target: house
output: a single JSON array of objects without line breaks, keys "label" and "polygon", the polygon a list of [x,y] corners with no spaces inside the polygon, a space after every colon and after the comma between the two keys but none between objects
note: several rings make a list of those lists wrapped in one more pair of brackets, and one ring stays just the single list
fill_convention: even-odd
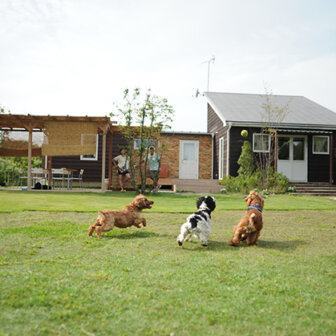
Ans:
[{"label": "house", "polygon": [[[254,153],[271,153],[274,157],[274,166],[277,171],[287,176],[291,182],[326,182],[334,184],[336,177],[336,154],[335,150],[336,113],[302,96],[269,95],[205,92],[207,103],[207,132],[214,135],[214,160],[213,177],[219,179],[229,175],[236,176],[238,168],[237,161],[241,153],[241,147],[244,141],[250,140]],[[281,110],[284,106],[286,113],[277,121],[265,118],[267,104],[274,110]],[[265,126],[269,127],[275,136],[271,137],[269,133],[261,132]],[[241,136],[242,130],[248,130],[248,137]]]},{"label": "house", "polygon": [[[212,134],[207,133],[173,132],[161,132],[159,143],[165,145],[165,150],[160,155],[162,156],[161,165],[166,165],[168,168],[168,175],[160,178],[161,184],[165,184],[173,190],[181,190],[199,192],[220,192],[220,187],[218,181],[212,179],[213,151],[213,139]],[[52,168],[67,168],[77,170],[84,169],[83,181],[85,186],[95,186],[101,181],[102,161],[102,136],[98,135],[96,155],[67,156],[58,156],[52,157]],[[106,151],[105,166],[106,175],[105,178],[112,177],[109,183],[109,189],[118,190],[119,188],[118,177],[116,169],[109,164],[110,159],[118,155],[120,148],[126,146],[126,142],[121,133],[117,131],[113,131],[114,127],[112,127],[112,132],[107,134],[106,139]],[[134,141],[134,150],[137,150],[138,142]]]}]

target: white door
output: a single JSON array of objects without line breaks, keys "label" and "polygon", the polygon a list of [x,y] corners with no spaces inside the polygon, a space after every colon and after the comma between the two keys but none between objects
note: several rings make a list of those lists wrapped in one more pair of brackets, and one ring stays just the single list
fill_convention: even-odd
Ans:
[{"label": "white door", "polygon": [[180,179],[198,179],[199,161],[199,141],[191,140],[180,140],[180,153],[179,176]]},{"label": "white door", "polygon": [[278,136],[278,160],[277,171],[283,174],[288,177],[291,182],[307,182],[307,138],[306,136]]}]

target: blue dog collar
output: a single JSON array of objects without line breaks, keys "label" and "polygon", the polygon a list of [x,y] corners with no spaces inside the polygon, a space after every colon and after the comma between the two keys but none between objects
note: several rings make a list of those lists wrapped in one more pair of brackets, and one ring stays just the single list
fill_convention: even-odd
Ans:
[{"label": "blue dog collar", "polygon": [[253,206],[249,206],[248,209],[248,210],[255,209],[261,212],[262,212],[262,208],[258,205],[251,205]]}]

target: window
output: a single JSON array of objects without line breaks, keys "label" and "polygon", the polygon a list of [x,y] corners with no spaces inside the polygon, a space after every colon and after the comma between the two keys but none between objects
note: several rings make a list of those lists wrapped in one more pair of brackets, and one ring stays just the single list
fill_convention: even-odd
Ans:
[{"label": "window", "polygon": [[98,159],[98,145],[99,139],[97,134],[96,145],[96,153],[92,155],[82,155],[80,156],[80,160],[87,161],[97,161]]},{"label": "window", "polygon": [[256,152],[263,152],[268,153],[270,150],[270,138],[269,134],[259,134],[255,133],[254,135],[253,133],[253,151]]},{"label": "window", "polygon": [[[155,140],[151,139],[143,139],[144,145],[147,149],[150,146],[154,146],[155,148]],[[136,150],[140,149],[141,143],[141,139],[134,139],[134,149]]]},{"label": "window", "polygon": [[304,145],[305,141],[304,138],[293,138],[293,160],[299,161],[303,161],[305,160],[304,153]]},{"label": "window", "polygon": [[290,139],[287,137],[279,137],[278,140],[278,159],[281,160],[289,160],[289,154],[290,146],[289,148],[290,143]]},{"label": "window", "polygon": [[313,154],[321,154],[328,155],[329,153],[329,136],[313,136]]}]

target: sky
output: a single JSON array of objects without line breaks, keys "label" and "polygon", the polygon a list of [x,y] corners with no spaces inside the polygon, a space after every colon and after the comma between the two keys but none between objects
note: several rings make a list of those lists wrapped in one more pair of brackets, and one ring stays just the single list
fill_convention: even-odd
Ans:
[{"label": "sky", "polygon": [[[202,95],[195,97],[196,90],[207,91],[207,83],[209,74],[209,91],[222,92],[263,94],[267,90],[277,94],[304,96],[336,112],[336,1],[332,0],[183,0],[140,0],[0,0],[0,104],[15,114],[49,115],[104,116],[115,110],[115,103],[121,105],[124,88],[140,88],[144,91],[149,88],[161,98],[167,98],[175,111],[172,131],[207,132],[207,107],[205,99]],[[210,71],[208,74],[208,62],[214,55],[215,61],[210,63]]]}]

